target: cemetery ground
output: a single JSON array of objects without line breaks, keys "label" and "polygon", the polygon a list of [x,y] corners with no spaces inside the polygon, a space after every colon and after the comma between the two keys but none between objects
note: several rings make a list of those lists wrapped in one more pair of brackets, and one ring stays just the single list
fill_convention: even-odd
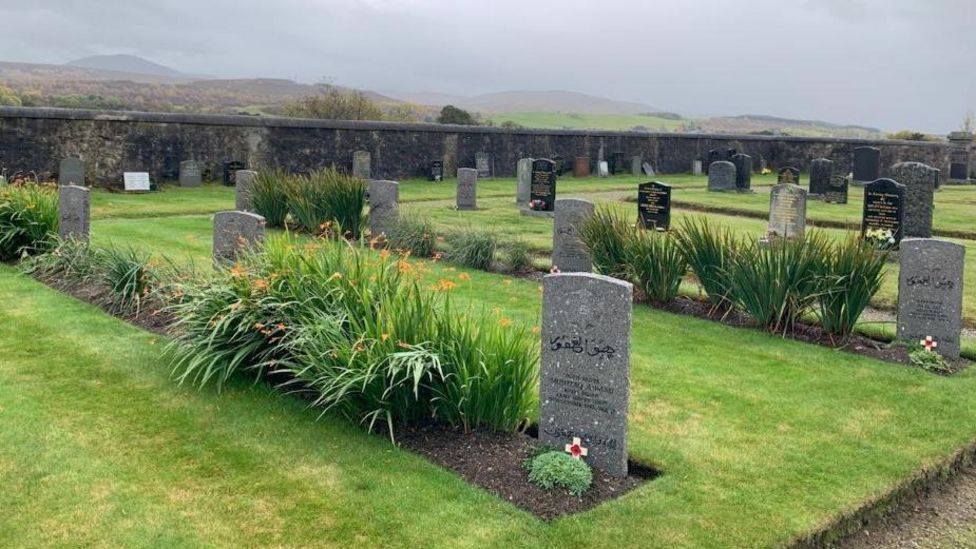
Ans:
[{"label": "cemetery ground", "polygon": [[[630,458],[658,469],[664,474],[628,493],[585,512],[544,522],[416,455],[331,416],[321,417],[299,400],[241,378],[220,391],[175,385],[160,351],[166,337],[138,329],[19,274],[13,266],[0,266],[0,446],[1,544],[219,545],[584,546],[776,546],[803,540],[891,496],[902,497],[922,480],[931,480],[969,455],[976,437],[976,371],[970,368],[950,377],[642,306],[635,306],[631,353]],[[134,246],[209,270],[212,212],[232,208],[233,190],[209,186],[140,195],[94,193],[92,235],[95,246]],[[541,267],[549,250],[552,221],[520,216],[513,201],[514,180],[479,181],[479,211],[453,212],[454,183],[403,182],[403,211],[424,211],[445,231],[475,225],[528,240]],[[454,298],[515,322],[538,325],[541,299],[538,281],[429,262],[430,277],[455,280]],[[612,202],[636,214],[635,204],[622,202],[645,177],[559,181],[559,194]],[[709,216],[749,234],[763,234],[766,223],[743,214]],[[675,185],[675,204],[704,189],[704,178],[658,177]],[[760,191],[753,195],[721,195],[733,208],[748,211],[753,201],[769,199]],[[966,318],[971,326],[976,315],[972,282],[967,279]],[[936,228],[948,193],[975,197],[951,187],[937,195]],[[853,191],[849,206],[839,206],[856,219],[861,205]],[[811,201],[810,224],[817,224],[819,208]],[[880,305],[896,279],[891,272]]]}]

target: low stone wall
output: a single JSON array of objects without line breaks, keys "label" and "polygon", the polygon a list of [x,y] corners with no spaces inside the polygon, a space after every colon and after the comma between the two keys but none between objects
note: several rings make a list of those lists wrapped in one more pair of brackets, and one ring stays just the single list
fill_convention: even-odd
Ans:
[{"label": "low stone wall", "polygon": [[693,160],[705,157],[710,149],[733,148],[754,157],[755,170],[765,163],[770,167],[795,166],[805,171],[811,160],[820,157],[831,158],[842,173],[851,171],[852,149],[869,144],[881,149],[882,175],[897,161],[920,161],[948,172],[949,154],[959,148],[947,142],[878,141],[789,137],[587,131],[534,130],[425,124],[313,120],[258,117],[160,113],[116,112],[0,107],[0,166],[9,173],[28,171],[55,174],[61,158],[78,156],[85,160],[88,181],[107,186],[121,186],[123,171],[148,171],[156,181],[177,180],[180,160],[197,159],[211,179],[219,179],[224,161],[239,160],[254,168],[280,166],[297,173],[331,165],[350,172],[354,150],[370,151],[373,178],[399,179],[426,175],[431,160],[442,160],[445,177],[454,177],[458,167],[475,167],[475,153],[488,152],[495,176],[514,176],[519,157],[551,158],[570,168],[574,156],[607,157],[621,152],[628,172],[632,155],[640,155],[662,173],[690,172]]}]

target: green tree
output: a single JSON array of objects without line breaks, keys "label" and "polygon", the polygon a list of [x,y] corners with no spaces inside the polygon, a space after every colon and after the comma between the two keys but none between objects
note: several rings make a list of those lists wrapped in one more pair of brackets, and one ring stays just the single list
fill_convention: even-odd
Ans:
[{"label": "green tree", "polygon": [[472,115],[468,112],[452,105],[446,105],[441,111],[437,119],[437,123],[444,124],[471,125],[477,125],[477,122]]},{"label": "green tree", "polygon": [[890,134],[886,137],[890,139],[902,140],[917,141],[930,141],[931,137],[923,133],[910,130],[904,130]]},{"label": "green tree", "polygon": [[338,120],[380,120],[384,117],[381,108],[362,92],[357,90],[346,91],[330,86],[318,95],[305,97],[287,104],[283,107],[282,112],[285,116],[307,118]]},{"label": "green tree", "polygon": [[21,106],[22,104],[21,100],[14,90],[6,86],[0,85],[0,106]]}]

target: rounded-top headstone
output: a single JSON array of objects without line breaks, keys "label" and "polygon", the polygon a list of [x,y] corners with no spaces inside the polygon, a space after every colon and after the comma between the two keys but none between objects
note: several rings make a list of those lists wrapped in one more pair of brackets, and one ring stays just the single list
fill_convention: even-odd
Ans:
[{"label": "rounded-top headstone", "polygon": [[572,198],[555,200],[555,217],[553,227],[553,241],[552,266],[562,272],[590,272],[592,268],[592,256],[580,237],[580,228],[585,221],[593,215],[595,207],[593,203],[587,200]]},{"label": "rounded-top headstone", "polygon": [[213,258],[216,263],[233,262],[242,252],[259,246],[264,240],[266,222],[264,217],[251,212],[235,211],[217,212],[214,217],[213,248]]},{"label": "rounded-top headstone", "polygon": [[938,170],[922,163],[916,162],[900,162],[891,167],[891,178],[906,186],[904,237],[928,238],[932,236],[935,182]]},{"label": "rounded-top headstone", "polygon": [[736,165],[729,161],[717,161],[709,164],[708,177],[708,191],[725,191],[736,190]]}]

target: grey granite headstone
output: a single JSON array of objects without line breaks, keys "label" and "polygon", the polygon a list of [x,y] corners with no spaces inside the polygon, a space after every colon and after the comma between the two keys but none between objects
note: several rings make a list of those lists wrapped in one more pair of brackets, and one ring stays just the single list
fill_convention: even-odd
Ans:
[{"label": "grey granite headstone", "polygon": [[962,325],[962,311],[965,246],[944,240],[907,238],[901,242],[897,326],[898,338],[909,342],[920,342],[930,336],[938,343],[934,350],[947,357],[956,358],[960,356],[960,337]]},{"label": "grey granite headstone", "polygon": [[702,160],[694,160],[692,166],[692,171],[693,175],[699,176],[703,174]]},{"label": "grey granite headstone", "polygon": [[473,210],[477,208],[477,196],[478,170],[469,168],[459,168],[457,175],[458,178],[456,196],[456,206],[458,210]]},{"label": "grey granite headstone", "polygon": [[651,176],[655,176],[656,172],[653,167],[649,162],[644,162],[642,166],[645,175]]},{"label": "grey granite headstone", "polygon": [[711,164],[708,171],[708,191],[732,191],[736,190],[736,169],[734,163],[727,161],[718,161]]},{"label": "grey granite headstone", "polygon": [[90,225],[90,191],[85,187],[70,184],[66,184],[59,187],[59,236],[63,238],[73,238],[85,242],[89,241]]},{"label": "grey granite headstone", "polygon": [[629,360],[633,289],[630,283],[600,275],[585,273],[548,274],[543,280],[542,347],[540,377],[540,415],[539,436],[542,444],[561,449],[578,437],[588,454],[582,458],[589,464],[614,476],[627,476],[629,377]]},{"label": "grey granite headstone", "polygon": [[770,193],[770,201],[768,231],[777,236],[787,238],[803,238],[805,230],[805,223],[807,191],[796,185],[783,183],[774,185]]},{"label": "grey granite headstone", "polygon": [[186,160],[179,163],[179,179],[181,187],[199,187],[202,183],[202,172],[200,163],[195,160]]},{"label": "grey granite headstone", "polygon": [[483,152],[479,152],[475,154],[476,170],[477,175],[481,178],[491,178],[490,154]]},{"label": "grey granite headstone", "polygon": [[250,170],[238,170],[235,174],[235,207],[237,211],[253,211],[252,196],[252,187],[257,176],[257,172]]},{"label": "grey granite headstone", "polygon": [[859,186],[874,181],[880,177],[880,149],[866,146],[853,149],[853,183]]},{"label": "grey granite headstone", "polygon": [[634,155],[636,156],[632,156],[631,167],[631,176],[641,176],[642,164],[643,164],[642,157],[638,155]]},{"label": "grey granite headstone", "polygon": [[516,202],[520,204],[528,204],[530,199],[532,178],[532,158],[521,158],[517,164],[517,180],[518,184]]},{"label": "grey granite headstone", "polygon": [[213,248],[213,258],[215,263],[220,264],[234,261],[241,252],[258,247],[263,243],[265,232],[265,218],[261,216],[250,212],[234,211],[217,212],[214,217]]},{"label": "grey granite headstone", "polygon": [[819,158],[812,161],[810,167],[809,180],[809,195],[821,197],[827,193],[833,174],[834,165],[833,161],[823,158]]},{"label": "grey granite headstone", "polygon": [[368,184],[369,212],[369,226],[372,237],[374,238],[389,232],[397,221],[399,213],[399,185],[396,181],[380,180],[370,180]]},{"label": "grey granite headstone", "polygon": [[904,238],[928,238],[932,236],[933,213],[934,205],[934,185],[938,170],[918,162],[901,162],[891,167],[891,178],[906,186]]},{"label": "grey granite headstone", "polygon": [[579,230],[583,222],[594,214],[594,204],[587,200],[569,198],[555,200],[555,218],[553,228],[553,242],[552,265],[561,272],[590,272],[592,268],[592,258],[589,251],[581,240]]},{"label": "grey granite headstone", "polygon": [[70,157],[62,160],[59,165],[58,181],[59,185],[64,185],[73,184],[79,186],[85,186],[85,163],[79,158]]},{"label": "grey granite headstone", "polygon": [[831,177],[826,191],[823,196],[825,203],[843,204],[847,204],[848,200],[849,182],[847,177],[840,175],[836,175]]},{"label": "grey granite headstone", "polygon": [[736,171],[736,189],[740,191],[751,191],[752,160],[751,156],[740,153],[732,156],[730,161],[735,165]]},{"label": "grey granite headstone", "polygon": [[355,177],[366,180],[371,179],[371,154],[367,151],[355,151],[353,154],[353,162],[352,175]]},{"label": "grey granite headstone", "polygon": [[610,173],[609,172],[609,166],[607,161],[599,161],[598,166],[598,176],[602,178],[609,177]]}]

